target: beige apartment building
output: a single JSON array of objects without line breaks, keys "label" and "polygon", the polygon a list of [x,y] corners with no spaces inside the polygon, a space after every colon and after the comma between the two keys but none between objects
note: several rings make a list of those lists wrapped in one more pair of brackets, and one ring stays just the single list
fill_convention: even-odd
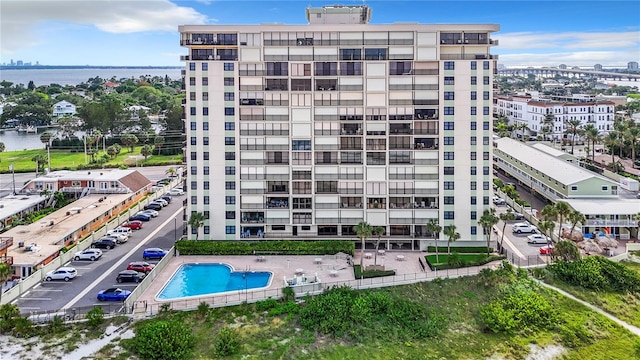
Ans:
[{"label": "beige apartment building", "polygon": [[431,25],[414,23],[370,24],[371,10],[368,6],[332,6],[306,9],[307,25],[264,24],[260,25],[186,25],[179,28],[181,45],[187,48],[184,73],[188,179],[188,213],[202,212],[206,218],[204,227],[189,230],[200,239],[222,240],[252,238],[297,239],[356,239],[353,226],[362,220],[385,229],[386,243],[418,250],[432,237],[426,232],[426,223],[435,218],[443,227],[455,225],[463,243],[483,240],[478,221],[491,199],[492,86],[497,57],[489,51],[498,42],[489,38],[500,26],[492,24]]}]

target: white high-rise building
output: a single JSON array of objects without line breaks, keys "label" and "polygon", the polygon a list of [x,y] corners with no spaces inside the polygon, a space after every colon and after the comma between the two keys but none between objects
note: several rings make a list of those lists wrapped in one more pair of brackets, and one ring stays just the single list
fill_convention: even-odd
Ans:
[{"label": "white high-rise building", "polygon": [[203,228],[189,230],[192,235],[199,231],[198,238],[219,240],[263,237],[277,239],[356,239],[353,226],[362,220],[384,228],[387,246],[404,243],[404,249],[424,247],[432,237],[426,230],[426,223],[435,218],[441,226],[455,225],[462,241],[483,241],[483,230],[477,223],[492,198],[492,119],[492,86],[497,57],[489,52],[495,42],[489,38],[500,26],[491,24],[432,25],[409,23],[378,25],[368,24],[372,11],[366,6],[334,6],[307,9],[308,25],[180,25],[181,45],[188,49],[184,74],[188,180],[188,213],[202,212],[206,219]]}]

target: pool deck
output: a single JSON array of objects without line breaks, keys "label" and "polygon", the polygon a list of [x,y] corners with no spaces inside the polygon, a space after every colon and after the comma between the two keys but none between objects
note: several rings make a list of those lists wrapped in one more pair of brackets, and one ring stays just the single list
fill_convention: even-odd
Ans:
[{"label": "pool deck", "polygon": [[[172,308],[181,309],[195,308],[200,302],[205,301],[211,305],[240,303],[244,301],[256,301],[261,299],[281,297],[281,290],[284,286],[284,278],[290,279],[296,277],[296,270],[303,270],[302,274],[308,278],[313,278],[316,274],[323,285],[334,283],[338,285],[355,280],[353,269],[348,263],[346,259],[337,258],[331,255],[323,256],[296,256],[266,255],[261,258],[252,255],[236,256],[209,256],[205,255],[189,256],[182,255],[172,258],[166,266],[155,278],[148,288],[142,293],[136,302],[143,302],[152,309],[164,303],[171,302]],[[185,299],[176,299],[168,301],[160,301],[156,299],[157,295],[181,265],[187,263],[222,263],[230,265],[236,271],[268,271],[273,273],[270,283],[266,288],[244,290],[225,293],[217,295],[206,295]],[[423,273],[417,258],[424,257],[425,253],[409,251],[393,251],[377,257],[377,265],[384,265],[386,270],[395,270],[397,275]],[[374,264],[374,249],[365,253],[370,253],[371,257],[365,257],[362,262],[365,267]],[[352,260],[354,264],[360,264],[360,252],[356,252]],[[426,273],[432,272],[427,268]]]}]

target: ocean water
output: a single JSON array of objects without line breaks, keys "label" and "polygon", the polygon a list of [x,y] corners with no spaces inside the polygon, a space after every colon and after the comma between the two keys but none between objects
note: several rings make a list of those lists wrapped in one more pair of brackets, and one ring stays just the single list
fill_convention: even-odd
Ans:
[{"label": "ocean water", "polygon": [[104,79],[109,79],[115,76],[116,79],[127,78],[132,78],[136,79],[143,75],[158,76],[164,77],[166,74],[170,78],[176,80],[180,79],[180,68],[116,68],[112,69],[98,68],[82,68],[78,69],[4,69],[0,71],[0,81],[9,81],[18,84],[22,83],[26,86],[32,80],[36,86],[47,85],[54,83],[62,85],[76,85],[82,82],[86,82],[90,78],[98,76]]}]

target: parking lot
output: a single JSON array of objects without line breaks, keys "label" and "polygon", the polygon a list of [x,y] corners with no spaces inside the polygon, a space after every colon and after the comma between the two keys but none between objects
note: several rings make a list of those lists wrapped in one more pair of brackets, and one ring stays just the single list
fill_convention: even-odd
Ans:
[{"label": "parking lot", "polygon": [[[128,241],[109,250],[102,249],[103,254],[101,258],[96,261],[84,260],[68,262],[65,266],[74,267],[77,271],[77,277],[69,281],[44,281],[30,289],[14,301],[24,315],[34,312],[53,311],[60,309],[88,308],[97,305],[102,306],[107,313],[122,305],[122,303],[112,303],[98,302],[97,295],[100,290],[116,287],[126,290],[133,290],[137,283],[117,283],[116,278],[119,272],[125,269],[130,262],[143,260],[142,253],[145,248],[154,247],[169,249],[182,234],[183,224],[183,196],[174,196],[171,203],[160,211],[159,216],[143,223],[143,228],[139,230],[134,230]],[[158,261],[147,261],[152,264]]]}]

